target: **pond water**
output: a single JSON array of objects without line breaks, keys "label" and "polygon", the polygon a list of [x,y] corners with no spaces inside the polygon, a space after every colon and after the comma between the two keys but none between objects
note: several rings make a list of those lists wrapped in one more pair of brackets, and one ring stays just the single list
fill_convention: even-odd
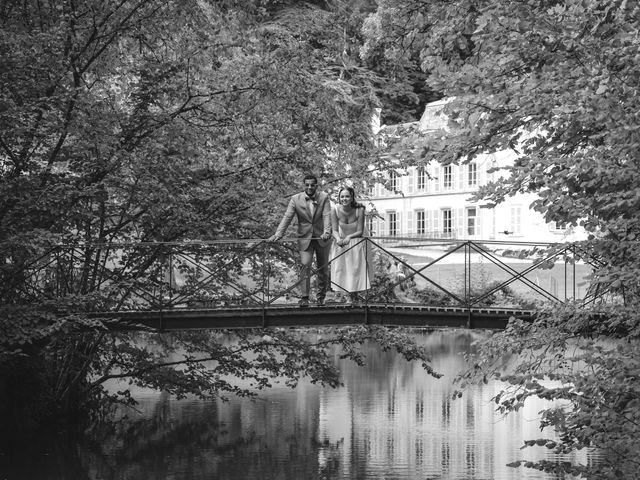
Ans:
[{"label": "pond water", "polygon": [[520,449],[526,439],[553,438],[553,432],[539,432],[537,412],[546,405],[540,400],[529,401],[521,411],[503,419],[490,399],[501,387],[494,381],[466,390],[462,398],[453,400],[453,378],[465,366],[461,353],[471,351],[473,342],[481,333],[457,330],[415,333],[419,341],[428,347],[436,370],[445,375],[442,379],[427,376],[419,365],[408,363],[392,352],[383,352],[375,345],[367,345],[368,363],[364,368],[340,361],[343,388],[331,389],[303,382],[294,390],[279,386],[263,393],[259,400],[231,398],[228,402],[206,402],[195,399],[176,400],[161,392],[138,390],[133,392],[140,403],[137,412],[121,410],[118,414],[128,416],[130,421],[120,423],[98,441],[90,444],[63,440],[34,442],[29,452],[0,455],[0,479],[88,479],[92,480],[225,479],[457,479],[489,480],[557,478],[536,470],[506,467],[507,463],[520,459],[534,460],[540,458],[589,462],[586,451],[579,456],[556,458],[543,447]]}]

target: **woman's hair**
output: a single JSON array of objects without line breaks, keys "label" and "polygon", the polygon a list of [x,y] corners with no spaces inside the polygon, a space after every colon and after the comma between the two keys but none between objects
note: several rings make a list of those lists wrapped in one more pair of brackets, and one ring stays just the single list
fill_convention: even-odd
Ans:
[{"label": "woman's hair", "polygon": [[338,197],[338,202],[339,202],[341,191],[346,190],[350,193],[351,197],[351,206],[354,208],[366,208],[363,204],[356,202],[355,197],[355,192],[354,188],[348,186],[344,186],[339,189],[337,197]]}]

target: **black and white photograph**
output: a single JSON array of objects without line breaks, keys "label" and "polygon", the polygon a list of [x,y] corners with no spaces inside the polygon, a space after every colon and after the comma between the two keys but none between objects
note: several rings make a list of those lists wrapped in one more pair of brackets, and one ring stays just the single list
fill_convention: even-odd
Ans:
[{"label": "black and white photograph", "polygon": [[0,480],[640,480],[640,3],[623,0],[0,0]]}]

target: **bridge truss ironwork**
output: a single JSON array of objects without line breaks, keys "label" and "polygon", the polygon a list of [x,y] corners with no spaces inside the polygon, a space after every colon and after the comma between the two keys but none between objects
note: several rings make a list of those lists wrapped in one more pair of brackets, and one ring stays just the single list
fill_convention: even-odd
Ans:
[{"label": "bridge truss ironwork", "polygon": [[[128,312],[180,312],[191,310],[226,311],[246,309],[269,309],[296,306],[300,279],[297,247],[294,238],[275,243],[252,239],[181,242],[159,242],[58,245],[34,255],[14,259],[0,268],[1,281],[0,290],[4,302],[18,304],[37,302],[55,304],[56,308],[71,312],[121,314]],[[530,310],[550,302],[582,301],[587,303],[601,300],[607,292],[589,288],[588,275],[602,264],[578,245],[504,241],[427,239],[402,237],[366,237],[362,239],[372,264],[371,289],[358,293],[357,306],[372,306],[475,310],[486,308]],[[328,304],[338,308],[343,305],[335,293],[329,293]],[[317,275],[317,270],[312,269],[312,281]]]}]

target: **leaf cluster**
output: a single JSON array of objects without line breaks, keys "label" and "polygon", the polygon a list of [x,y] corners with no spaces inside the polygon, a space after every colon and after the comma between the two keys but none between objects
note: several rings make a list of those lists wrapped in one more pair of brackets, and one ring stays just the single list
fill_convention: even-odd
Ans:
[{"label": "leaf cluster", "polygon": [[476,198],[492,206],[517,193],[534,193],[538,196],[531,206],[552,223],[582,226],[592,235],[580,246],[594,262],[592,288],[597,298],[616,301],[610,308],[595,301],[586,308],[559,308],[541,313],[532,325],[514,319],[506,330],[482,345],[482,353],[467,378],[478,382],[495,375],[513,386],[495,399],[504,413],[519,409],[531,394],[556,401],[561,405],[544,410],[542,426],[554,426],[561,440],[551,448],[559,454],[583,447],[595,447],[601,454],[597,463],[587,466],[569,466],[552,462],[516,462],[521,465],[562,473],[581,474],[587,478],[635,478],[637,474],[637,432],[639,405],[629,399],[638,397],[637,345],[640,260],[638,248],[640,186],[637,175],[639,135],[637,123],[640,45],[637,40],[640,16],[637,3],[623,0],[591,0],[504,2],[481,0],[458,0],[451,2],[381,1],[376,16],[380,29],[368,31],[368,41],[383,45],[389,55],[405,56],[418,55],[430,86],[450,99],[444,110],[450,121],[448,132],[415,141],[416,162],[464,163],[479,155],[510,149],[518,158],[500,180],[481,189]]},{"label": "leaf cluster", "polygon": [[636,309],[604,308],[595,314],[593,310],[577,306],[568,306],[561,309],[555,308],[540,312],[534,323],[512,319],[506,329],[479,345],[480,353],[469,358],[473,367],[458,378],[462,385],[483,381],[493,376],[506,385],[493,399],[499,412],[506,414],[520,410],[531,396],[546,400],[550,403],[541,413],[540,422],[541,429],[548,427],[555,434],[549,439],[526,440],[523,447],[543,446],[559,455],[565,455],[587,447],[598,459],[589,466],[547,461],[516,461],[511,466],[523,466],[554,472],[580,473],[587,478],[633,478],[637,471],[638,431],[640,427],[640,358],[638,354],[638,337],[640,321]]},{"label": "leaf cluster", "polygon": [[[103,415],[103,400],[132,402],[126,391],[115,396],[100,387],[106,379],[124,378],[177,395],[215,396],[221,392],[250,394],[238,381],[250,382],[252,388],[265,388],[276,374],[294,384],[303,373],[332,386],[338,381],[326,349],[341,342],[348,346],[346,356],[356,358],[356,337],[343,336],[314,346],[292,334],[278,333],[275,341],[259,340],[247,334],[236,336],[234,347],[224,346],[219,338],[182,337],[178,343],[185,352],[177,359],[168,359],[170,345],[154,351],[136,344],[135,338],[105,332],[105,322],[74,313],[122,308],[143,280],[156,289],[164,248],[136,249],[137,244],[230,238],[264,238],[270,234],[288,196],[298,188],[303,173],[315,172],[324,182],[347,177],[366,178],[370,169],[385,168],[387,162],[377,156],[370,129],[370,113],[377,104],[375,84],[380,77],[358,60],[359,26],[372,3],[321,5],[246,0],[240,2],[153,0],[9,1],[0,6],[0,267],[2,313],[0,354],[3,364],[37,379],[38,391],[52,392],[41,400],[51,416],[86,409]],[[133,247],[117,257],[108,247],[117,241]],[[221,267],[225,254],[210,266],[215,275],[229,275]],[[77,246],[72,254],[58,255],[56,245]],[[62,289],[48,281],[58,274],[68,280]],[[420,354],[404,348],[408,358],[418,358]],[[240,268],[237,262],[227,265],[230,273]]]}]

